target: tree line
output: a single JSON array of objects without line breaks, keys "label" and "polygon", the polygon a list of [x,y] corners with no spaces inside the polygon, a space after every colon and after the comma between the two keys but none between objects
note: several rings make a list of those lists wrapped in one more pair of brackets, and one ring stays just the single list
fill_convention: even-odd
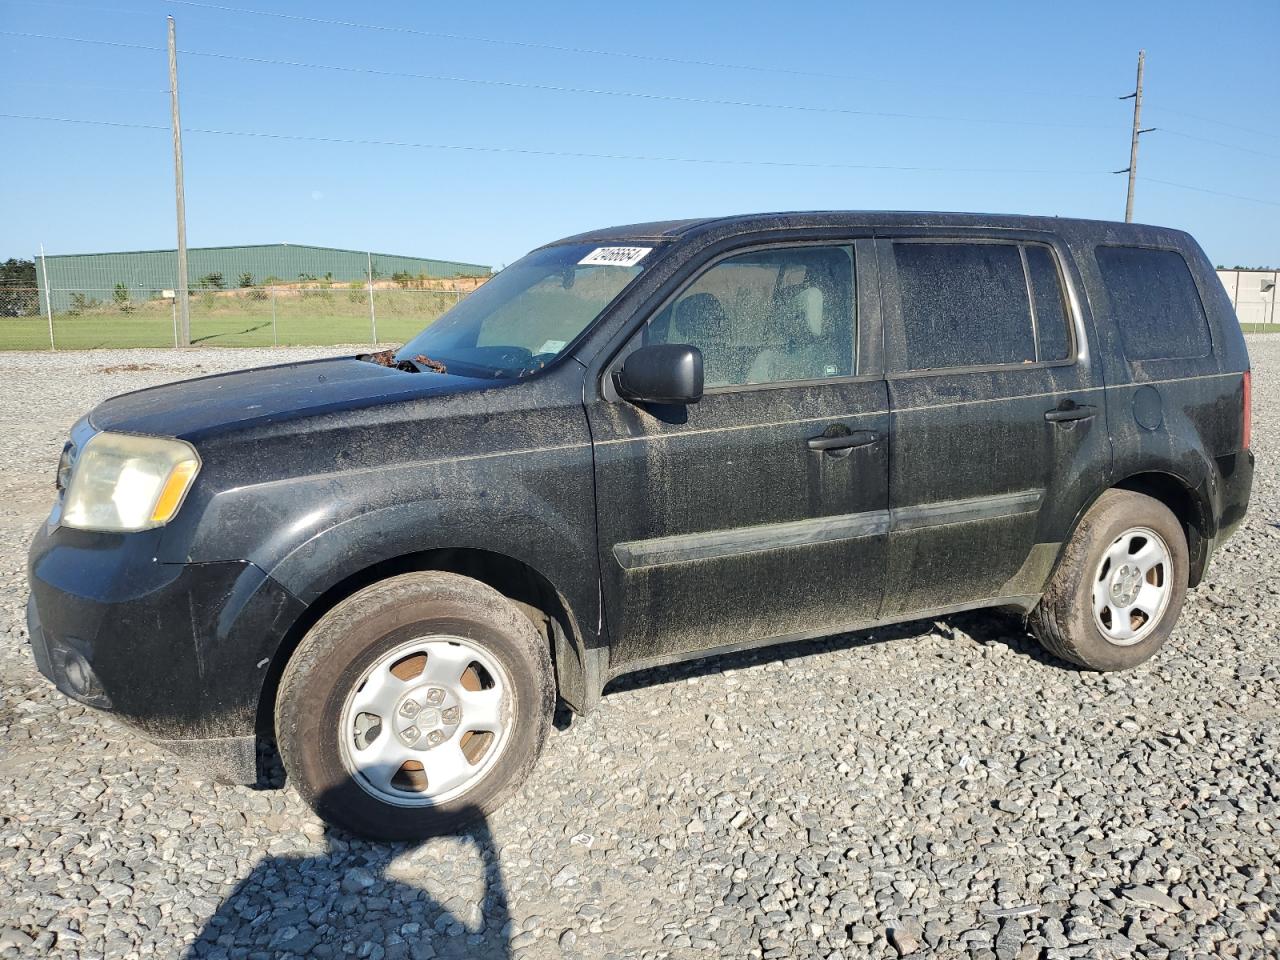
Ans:
[{"label": "tree line", "polygon": [[39,314],[38,298],[35,294],[37,284],[36,275],[36,266],[34,260],[11,258],[0,263],[0,317],[17,317]]}]

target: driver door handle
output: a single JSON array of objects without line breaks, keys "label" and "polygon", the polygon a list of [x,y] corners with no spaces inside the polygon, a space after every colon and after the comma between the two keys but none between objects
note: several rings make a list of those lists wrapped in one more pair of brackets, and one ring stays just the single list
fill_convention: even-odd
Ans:
[{"label": "driver door handle", "polygon": [[1057,408],[1047,411],[1044,416],[1046,421],[1053,423],[1073,422],[1091,419],[1096,415],[1096,409],[1093,405],[1073,404],[1071,407]]},{"label": "driver door handle", "polygon": [[807,446],[813,451],[828,452],[846,450],[875,443],[879,438],[879,434],[874,431],[852,431],[848,434],[831,436],[823,435],[811,438],[807,442]]}]

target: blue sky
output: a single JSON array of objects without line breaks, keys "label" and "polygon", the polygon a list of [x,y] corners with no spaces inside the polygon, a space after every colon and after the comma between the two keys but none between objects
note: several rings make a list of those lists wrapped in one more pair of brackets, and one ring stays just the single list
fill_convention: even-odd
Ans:
[{"label": "blue sky", "polygon": [[[184,127],[313,137],[515,149],[544,153],[489,152],[285,140],[191,132],[185,135],[188,233],[191,246],[287,241],[503,264],[544,241],[591,227],[631,221],[761,210],[828,208],[941,209],[1122,218],[1128,148],[1131,102],[1115,99],[1133,88],[1136,52],[1147,49],[1145,124],[1161,128],[1142,141],[1136,220],[1189,228],[1216,262],[1256,264],[1280,262],[1280,85],[1274,30],[1277,1],[1235,3],[1221,13],[1191,3],[666,3],[374,4],[222,0],[224,6],[411,29],[373,30],[156,0],[0,0],[0,30],[144,45],[150,50],[0,35],[0,113],[168,126],[165,14],[177,18]],[[168,131],[1,118],[0,257],[31,255],[42,241],[51,253],[173,247],[172,154]],[[740,161],[732,164],[543,155],[557,152]],[[340,71],[203,56],[198,53],[355,68]],[[778,109],[691,100],[779,104],[821,109]],[[550,87],[646,94],[640,97],[537,89]],[[1156,179],[1254,199],[1239,199],[1170,186]],[[488,81],[473,84],[404,74]]]}]

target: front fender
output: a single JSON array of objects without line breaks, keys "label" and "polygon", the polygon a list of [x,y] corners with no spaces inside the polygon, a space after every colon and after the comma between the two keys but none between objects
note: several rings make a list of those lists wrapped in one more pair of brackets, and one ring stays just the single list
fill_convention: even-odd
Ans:
[{"label": "front fender", "polygon": [[596,555],[589,542],[573,539],[572,529],[582,530],[578,523],[547,502],[524,501],[521,513],[462,515],[440,502],[422,501],[387,505],[347,518],[317,532],[293,548],[268,569],[272,577],[307,605],[347,578],[383,562],[436,549],[475,549],[504,556],[522,563],[540,573],[568,600],[577,619],[587,625],[595,622]]},{"label": "front fender", "polygon": [[598,647],[600,618],[591,451],[589,445],[564,445],[538,450],[515,451],[501,455],[471,455],[448,460],[400,462],[374,468],[294,477],[225,490],[208,500],[190,550],[200,560],[220,551],[252,561],[306,607],[351,577],[385,562],[430,551],[472,549],[510,558],[534,570],[561,595],[578,629],[581,647]]}]

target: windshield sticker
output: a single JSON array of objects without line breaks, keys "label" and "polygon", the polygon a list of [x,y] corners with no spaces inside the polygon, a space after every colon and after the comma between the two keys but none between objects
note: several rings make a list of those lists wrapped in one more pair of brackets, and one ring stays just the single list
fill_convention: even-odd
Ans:
[{"label": "windshield sticker", "polygon": [[534,355],[553,354],[557,354],[567,345],[567,341],[563,340],[547,340],[535,351]]},{"label": "windshield sticker", "polygon": [[623,246],[621,247],[601,247],[596,249],[579,261],[579,265],[612,265],[626,267],[634,266],[642,260],[652,248],[645,247]]}]

